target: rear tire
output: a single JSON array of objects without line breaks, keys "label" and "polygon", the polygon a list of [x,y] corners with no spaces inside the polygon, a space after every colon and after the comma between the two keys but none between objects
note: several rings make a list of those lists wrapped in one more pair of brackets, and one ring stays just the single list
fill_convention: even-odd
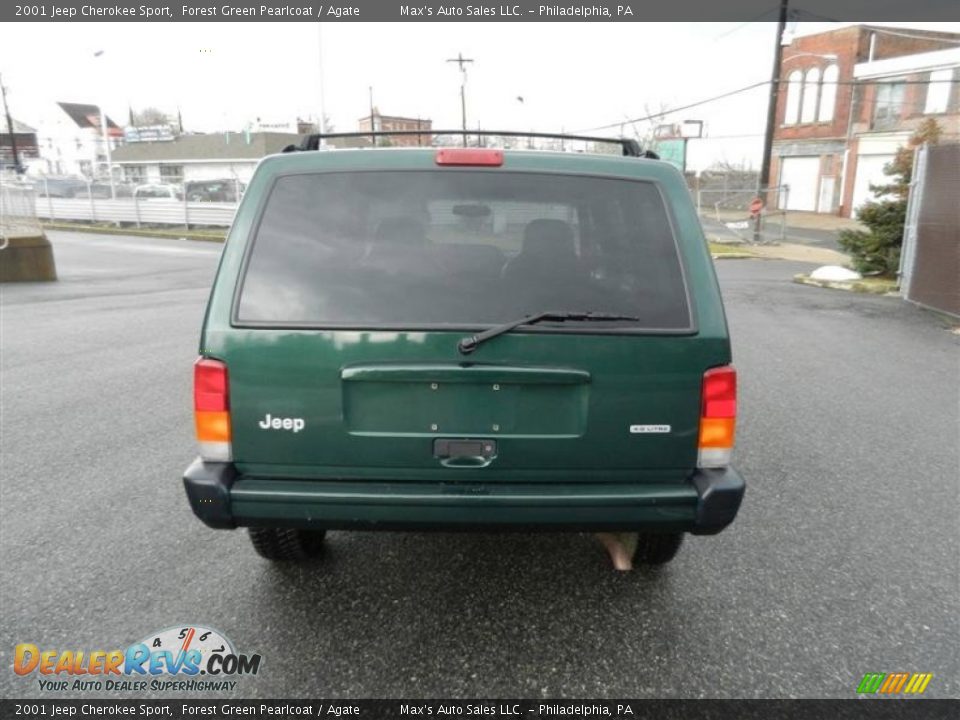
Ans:
[{"label": "rear tire", "polygon": [[321,553],[326,532],[325,530],[312,531],[288,528],[249,527],[248,532],[255,551],[263,558],[273,561],[301,561],[315,557]]},{"label": "rear tire", "polygon": [[681,547],[684,533],[666,533],[662,534],[652,533],[639,533],[637,546],[634,556],[634,563],[640,565],[661,565],[667,563],[675,557]]}]

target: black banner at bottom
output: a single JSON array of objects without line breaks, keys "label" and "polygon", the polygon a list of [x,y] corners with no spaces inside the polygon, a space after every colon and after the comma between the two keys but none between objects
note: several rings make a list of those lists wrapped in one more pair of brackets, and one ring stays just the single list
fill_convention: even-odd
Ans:
[{"label": "black banner at bottom", "polygon": [[691,720],[727,718],[747,719],[838,718],[854,720],[870,718],[897,720],[901,718],[952,719],[960,716],[960,700],[888,699],[863,699],[845,700],[355,700],[301,700],[287,699],[251,700],[0,700],[0,719],[101,718],[250,718],[276,720],[300,720],[304,718],[352,718],[448,720],[452,718],[482,718],[486,720],[564,720],[604,718],[610,720]]}]

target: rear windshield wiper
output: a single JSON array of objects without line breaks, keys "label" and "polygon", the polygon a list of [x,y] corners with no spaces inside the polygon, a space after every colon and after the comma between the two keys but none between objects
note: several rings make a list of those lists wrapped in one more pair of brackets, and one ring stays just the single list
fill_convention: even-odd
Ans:
[{"label": "rear windshield wiper", "polygon": [[543,312],[525,316],[520,319],[492,327],[476,335],[463,338],[458,343],[458,351],[464,355],[472,353],[481,343],[511,331],[521,326],[534,324],[547,321],[555,322],[576,321],[639,321],[638,317],[624,315],[587,312]]}]

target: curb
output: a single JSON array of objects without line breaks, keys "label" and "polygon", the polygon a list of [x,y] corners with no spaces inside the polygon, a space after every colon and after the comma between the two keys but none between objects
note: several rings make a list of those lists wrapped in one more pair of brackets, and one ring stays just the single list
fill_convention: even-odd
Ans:
[{"label": "curb", "polygon": [[793,277],[793,282],[810,286],[858,293],[900,297],[900,293],[896,286],[895,282],[873,284],[859,280],[839,281],[817,280],[803,274],[798,274]]},{"label": "curb", "polygon": [[59,223],[43,223],[43,228],[47,230],[75,232],[82,232],[98,234],[135,236],[140,237],[150,237],[174,239],[185,239],[195,241],[224,243],[226,236],[226,229],[223,234],[182,230],[147,229],[143,228],[130,228],[110,226],[94,226],[81,224]]}]

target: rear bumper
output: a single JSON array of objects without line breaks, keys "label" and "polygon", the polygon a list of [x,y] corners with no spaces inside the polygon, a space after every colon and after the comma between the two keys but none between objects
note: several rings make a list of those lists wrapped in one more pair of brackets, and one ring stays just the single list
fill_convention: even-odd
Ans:
[{"label": "rear bumper", "polygon": [[746,487],[742,477],[732,468],[695,471],[685,484],[597,483],[558,484],[534,483],[424,483],[401,481],[286,480],[240,476],[232,463],[210,463],[196,459],[183,475],[186,492],[194,513],[211,528],[232,528],[240,526],[283,526],[340,529],[490,529],[619,530],[686,531],[698,534],[716,534],[732,522],[737,513]]}]

